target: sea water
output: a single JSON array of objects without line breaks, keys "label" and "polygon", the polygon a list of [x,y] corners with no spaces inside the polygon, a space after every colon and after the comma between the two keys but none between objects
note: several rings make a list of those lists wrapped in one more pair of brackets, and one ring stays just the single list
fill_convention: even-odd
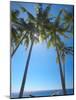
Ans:
[{"label": "sea water", "polygon": [[[39,91],[31,92],[33,91],[29,92],[24,92],[23,97],[35,97],[48,96],[62,96],[63,95],[63,91],[61,90],[48,90],[46,91]],[[67,89],[66,91],[66,95],[73,95],[74,93],[73,89]],[[20,93],[11,93],[11,98],[18,98],[19,94]]]}]

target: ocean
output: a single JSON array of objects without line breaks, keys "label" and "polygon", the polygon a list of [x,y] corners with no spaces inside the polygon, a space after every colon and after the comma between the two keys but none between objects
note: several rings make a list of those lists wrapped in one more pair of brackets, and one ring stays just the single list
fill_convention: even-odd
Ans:
[{"label": "ocean", "polygon": [[[49,90],[45,91],[41,91],[29,92],[24,92],[23,97],[23,98],[26,97],[31,97],[29,98],[34,97],[43,97],[47,96],[45,97],[50,96],[62,96],[63,95],[63,91],[61,90]],[[66,92],[67,92],[66,95],[73,95],[74,94],[74,90],[72,89],[67,89]],[[11,98],[18,98],[19,94],[20,93],[11,93]]]}]

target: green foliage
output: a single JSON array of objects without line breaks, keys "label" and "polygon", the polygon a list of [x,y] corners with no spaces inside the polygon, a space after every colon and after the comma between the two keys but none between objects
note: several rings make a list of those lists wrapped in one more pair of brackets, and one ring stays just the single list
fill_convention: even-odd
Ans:
[{"label": "green foliage", "polygon": [[63,10],[62,8],[59,12],[58,16],[56,18],[55,22],[55,26],[58,27],[61,21],[61,15],[63,11]]},{"label": "green foliage", "polygon": [[21,11],[24,12],[26,12],[26,9],[23,7],[21,7]]},{"label": "green foliage", "polygon": [[47,6],[44,11],[43,16],[47,17],[46,18],[46,20],[48,16],[51,9],[51,5],[47,5]]},{"label": "green foliage", "polygon": [[47,47],[50,48],[51,44],[51,43],[50,39],[47,44]]},{"label": "green foliage", "polygon": [[21,11],[24,12],[26,12],[27,16],[28,14],[28,18],[30,21],[34,21],[35,19],[35,18],[26,8],[22,7],[21,6]]},{"label": "green foliage", "polygon": [[[12,18],[12,21],[14,24],[16,28],[15,32],[11,31],[14,33],[12,34],[15,40],[17,40],[16,37],[17,32],[18,34],[17,30],[19,30],[21,32],[27,31],[28,32],[28,36],[25,37],[24,42],[24,43],[28,49],[29,41],[32,41],[34,38],[33,39],[34,35],[34,34],[38,33],[38,34],[37,38],[39,39],[35,39],[36,44],[38,42],[39,42],[40,39],[42,41],[47,40],[47,46],[48,48],[53,45],[54,46],[56,46],[55,43],[56,40],[59,49],[61,49],[62,44],[63,46],[63,41],[62,43],[60,36],[64,36],[62,37],[69,39],[70,37],[66,35],[66,33],[68,30],[70,26],[69,21],[72,22],[73,22],[73,15],[70,14],[62,9],[60,10],[57,17],[55,15],[54,20],[55,21],[51,22],[52,14],[50,14],[50,18],[49,17],[49,13],[51,9],[52,6],[48,4],[47,5],[45,9],[44,10],[42,4],[36,4],[36,16],[35,16],[29,11],[24,7],[21,6],[20,9],[22,13],[26,13],[28,17],[25,21],[23,18],[18,18],[18,17],[20,13],[20,11],[18,10],[14,11],[13,10],[11,14]],[[63,15],[64,18],[62,20],[62,13]],[[54,32],[55,34],[56,32],[56,38],[55,36]],[[61,26],[63,23],[63,27]],[[28,24],[27,22],[28,19]],[[72,31],[71,33],[73,33]],[[49,38],[50,36],[50,40]]]},{"label": "green foliage", "polygon": [[12,21],[16,21],[18,16],[19,16],[20,13],[19,10],[15,10],[17,11],[11,11],[11,19]]}]

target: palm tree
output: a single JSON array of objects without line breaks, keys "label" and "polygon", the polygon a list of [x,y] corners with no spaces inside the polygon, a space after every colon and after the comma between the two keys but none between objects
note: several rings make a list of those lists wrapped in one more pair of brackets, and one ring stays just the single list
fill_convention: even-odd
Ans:
[{"label": "palm tree", "polygon": [[[70,13],[65,10],[63,10],[64,20],[65,26],[69,24],[69,26],[67,30],[66,31],[72,34],[71,36],[73,36],[74,30],[74,25],[73,21],[74,23],[73,19],[74,21],[73,16],[74,16],[73,13]],[[61,54],[60,54],[63,65],[63,69],[64,79],[65,81],[65,59],[66,55],[70,54],[71,55],[75,54],[74,53],[74,47],[73,46],[67,47],[68,46],[63,46],[61,50]],[[69,38],[71,39],[72,37]],[[74,86],[73,85],[73,87],[74,87]]]},{"label": "palm tree", "polygon": [[[20,31],[21,33],[22,31],[21,38],[19,40],[17,45],[13,53],[12,52],[12,56],[16,51],[19,46],[23,41],[23,43],[25,42],[27,48],[29,44],[30,44],[30,47],[28,57],[26,63],[23,77],[21,86],[20,90],[19,97],[22,97],[23,96],[24,88],[26,80],[28,70],[29,64],[30,59],[33,46],[33,45],[35,41],[38,42],[39,42],[39,38],[43,39],[41,40],[46,40],[48,41],[47,45],[50,46],[51,42],[56,48],[57,56],[58,57],[59,67],[61,79],[62,89],[63,89],[63,93],[66,94],[65,81],[62,69],[62,66],[60,56],[60,46],[63,46],[63,42],[60,39],[60,35],[64,36],[66,38],[70,38],[65,34],[64,34],[67,30],[69,26],[69,24],[66,24],[66,27],[62,28],[60,24],[61,20],[60,19],[61,13],[62,15],[63,10],[61,10],[55,21],[56,22],[52,22],[50,21],[54,18],[50,17],[49,17],[50,5],[47,5],[47,6],[44,11],[42,8],[42,4],[38,4],[37,8],[36,9],[37,11],[36,16],[33,16],[26,8],[22,7],[21,8],[22,12],[26,12],[28,16],[28,23],[22,19],[21,18],[21,21],[19,17],[18,20],[14,21],[14,23],[13,23]],[[25,31],[26,35],[22,33],[24,33],[25,30],[26,32]],[[50,40],[47,38],[50,37]],[[57,33],[58,31],[58,35]],[[30,43],[29,42],[30,40]]]},{"label": "palm tree", "polygon": [[[46,14],[49,9],[47,9],[49,6],[46,7],[46,9],[44,10],[44,13],[43,13],[43,11],[42,11],[42,5],[41,4],[38,5],[39,7],[38,10],[39,12],[37,14],[36,18],[32,14],[28,12],[27,9],[24,8],[22,7],[21,8],[23,12],[27,12],[28,15],[28,21],[29,21],[30,25],[33,25],[31,27],[34,26],[30,31],[34,34],[30,35],[30,40],[31,40],[31,46],[30,46],[29,54],[28,55],[27,61],[25,66],[25,71],[24,71],[23,80],[22,80],[21,88],[20,88],[19,98],[21,98],[23,96],[23,92],[24,92],[24,86],[25,86],[26,78],[27,77],[27,71],[28,71],[29,61],[30,61],[31,53],[32,52],[32,48],[35,41],[35,39],[36,41],[39,41],[38,37],[39,38],[39,35],[42,34],[42,32],[44,32],[43,28],[44,22],[43,22],[44,20],[42,21],[43,17],[45,18],[45,21],[49,19],[47,19],[48,17],[47,16],[48,14]],[[46,14],[46,16],[45,17],[42,14]],[[42,21],[42,23],[40,21]],[[46,12],[45,11],[46,11]],[[46,22],[45,22],[46,23]],[[32,37],[31,37],[32,36]]]},{"label": "palm tree", "polygon": [[[25,19],[17,18],[18,14],[16,14],[16,12],[19,13],[18,10],[14,12],[13,10],[11,16],[12,14],[11,18],[12,17],[11,21],[12,19],[11,26],[12,30],[11,31],[13,35],[14,35],[16,36],[12,36],[12,42],[10,43],[14,44],[12,45],[16,47],[15,48],[12,53],[11,56],[13,56],[21,43],[27,44],[26,45],[27,49],[31,39],[31,44],[28,56],[25,68],[23,79],[20,91],[19,96],[20,98],[23,94],[23,92],[26,79],[28,67],[31,55],[32,48],[33,44],[33,40],[37,41],[39,41],[37,39],[35,40],[36,36],[32,36],[35,34],[33,34],[34,30],[32,29],[34,29],[34,25],[30,22],[27,23],[23,20]],[[21,36],[19,37],[19,41],[17,41],[18,37],[16,35],[19,33],[17,32],[21,32]],[[14,40],[16,41],[13,41]],[[15,44],[17,45],[14,45]]]},{"label": "palm tree", "polygon": [[[61,82],[64,95],[66,94],[65,78],[65,53],[73,54],[73,50],[71,47],[70,49],[63,44],[65,43],[62,43],[59,35],[65,36],[63,37],[70,39],[68,38],[71,38],[64,34],[66,33],[64,32],[71,32],[72,26],[71,27],[71,30],[70,28],[70,24],[71,25],[74,25],[71,23],[73,23],[73,19],[72,21],[73,17],[72,15],[69,19],[69,22],[68,19],[64,17],[65,19],[63,20],[64,23],[62,23],[60,16],[61,18],[61,14],[63,14],[64,10],[63,9],[61,10],[60,11],[57,17],[56,18],[56,19],[53,25],[49,27],[52,28],[49,30],[51,30],[50,34],[49,34],[51,38],[49,39],[48,44],[48,48],[52,43],[56,48],[57,55],[59,66],[60,74],[61,78]],[[60,53],[63,53],[63,57],[62,58],[64,66],[64,70],[62,70],[61,58],[60,55],[61,57]],[[66,13],[67,18],[69,16],[67,13]],[[66,19],[67,20],[67,22],[64,20]],[[70,29],[70,30],[70,31],[68,30]]]}]

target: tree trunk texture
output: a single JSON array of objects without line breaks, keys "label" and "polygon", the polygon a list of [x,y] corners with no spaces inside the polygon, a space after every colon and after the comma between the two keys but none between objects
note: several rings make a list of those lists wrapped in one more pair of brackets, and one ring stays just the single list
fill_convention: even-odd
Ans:
[{"label": "tree trunk texture", "polygon": [[27,74],[28,69],[30,60],[32,50],[33,44],[33,43],[32,41],[30,48],[27,60],[24,72],[23,78],[20,90],[19,97],[20,98],[23,96],[24,88],[26,80]]},{"label": "tree trunk texture", "polygon": [[62,67],[60,59],[59,51],[57,47],[56,46],[57,56],[58,56],[59,68],[60,73],[61,81],[63,92],[64,95],[66,95],[66,90],[65,85],[65,81],[62,69]]},{"label": "tree trunk texture", "polygon": [[66,90],[65,85],[65,81],[63,72],[62,67],[60,56],[59,50],[57,46],[56,37],[56,32],[55,34],[55,42],[56,50],[58,58],[59,66],[60,75],[62,88],[63,90],[63,94],[66,95]]}]

